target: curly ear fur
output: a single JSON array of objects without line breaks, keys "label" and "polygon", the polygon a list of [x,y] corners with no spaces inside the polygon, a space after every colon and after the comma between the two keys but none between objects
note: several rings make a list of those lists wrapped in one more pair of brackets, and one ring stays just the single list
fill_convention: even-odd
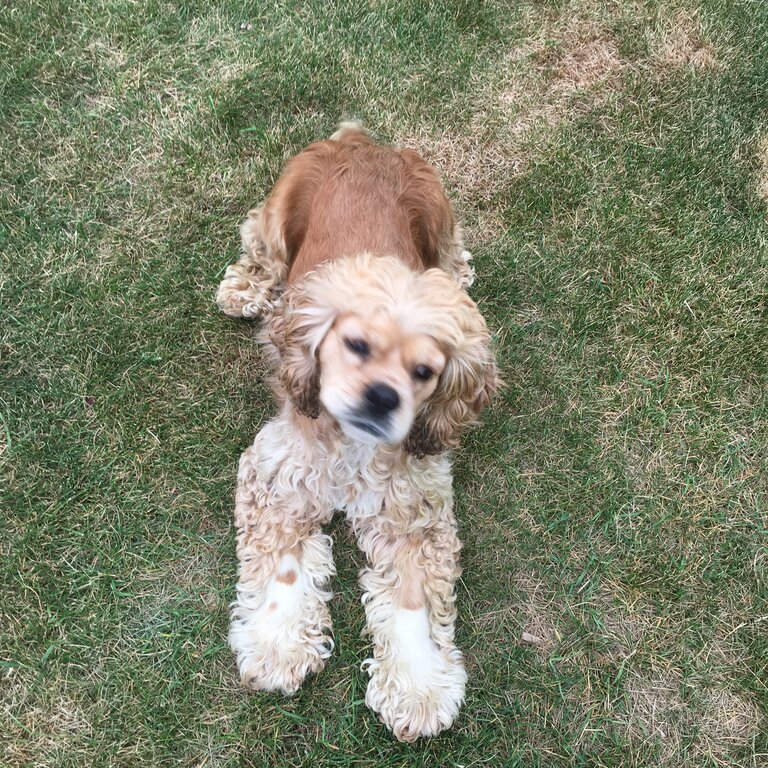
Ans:
[{"label": "curly ear fur", "polygon": [[472,371],[461,370],[449,371],[454,365],[450,363],[441,377],[438,389],[417,415],[412,428],[404,443],[405,449],[418,458],[454,448],[458,445],[461,432],[467,427],[477,422],[477,418],[499,386],[496,366],[489,354],[488,360]]},{"label": "curly ear fur", "polygon": [[417,458],[441,452],[458,446],[460,433],[467,427],[475,423],[480,413],[500,386],[495,360],[491,350],[489,336],[484,320],[470,298],[462,292],[462,302],[456,313],[462,327],[463,337],[455,347],[448,350],[448,359],[436,390],[417,415],[413,426],[404,443],[404,448]]},{"label": "curly ear fur", "polygon": [[279,361],[277,375],[279,383],[300,414],[313,419],[318,418],[320,411],[320,366],[317,357],[317,349],[331,326],[335,316],[330,307],[321,307],[316,304],[309,285],[289,286],[271,318],[268,331],[269,337],[277,351]]}]

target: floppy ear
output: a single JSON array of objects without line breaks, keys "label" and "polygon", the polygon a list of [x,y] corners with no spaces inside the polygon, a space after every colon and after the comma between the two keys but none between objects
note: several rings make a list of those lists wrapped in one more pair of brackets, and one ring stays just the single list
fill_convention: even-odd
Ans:
[{"label": "floppy ear", "polygon": [[404,443],[405,449],[418,458],[426,455],[439,453],[457,446],[461,432],[467,427],[477,422],[478,416],[500,385],[495,361],[485,323],[476,307],[466,294],[462,294],[462,306],[455,308],[460,320],[462,337],[456,345],[448,351],[448,360],[438,382],[437,389],[422,407],[417,415],[412,428]]},{"label": "floppy ear", "polygon": [[277,351],[279,359],[277,376],[288,397],[300,413],[312,419],[319,417],[320,405],[320,366],[317,357],[317,349],[333,323],[335,315],[331,307],[319,305],[312,291],[316,281],[311,280],[289,287],[283,295],[282,300],[272,316],[269,328],[269,336]]}]

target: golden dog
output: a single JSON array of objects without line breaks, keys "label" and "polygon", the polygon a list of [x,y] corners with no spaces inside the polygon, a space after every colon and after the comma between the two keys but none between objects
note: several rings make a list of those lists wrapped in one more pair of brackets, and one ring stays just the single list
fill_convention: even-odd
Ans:
[{"label": "golden dog", "polygon": [[378,145],[356,124],[345,124],[328,140],[313,144],[291,160],[262,208],[251,210],[241,228],[243,257],[227,269],[216,300],[228,316],[264,317],[266,340],[274,363],[279,415],[264,427],[240,461],[235,507],[239,575],[229,637],[246,687],[295,693],[308,673],[320,671],[331,652],[328,580],[335,574],[330,538],[320,531],[336,509],[344,508],[368,563],[359,576],[374,656],[363,664],[370,676],[365,702],[403,742],[436,734],[452,725],[464,697],[466,677],[462,655],[454,644],[455,592],[460,546],[454,517],[450,454],[463,428],[473,423],[499,384],[485,321],[465,291],[474,277],[451,208],[435,171],[415,152]]}]

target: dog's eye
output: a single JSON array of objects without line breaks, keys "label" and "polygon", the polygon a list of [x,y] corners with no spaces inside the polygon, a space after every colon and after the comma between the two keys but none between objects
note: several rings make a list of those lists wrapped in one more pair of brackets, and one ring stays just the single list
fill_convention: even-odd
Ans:
[{"label": "dog's eye", "polygon": [[420,380],[425,381],[429,380],[434,375],[434,371],[426,365],[417,365],[413,372],[414,377]]},{"label": "dog's eye", "polygon": [[370,355],[370,347],[368,343],[361,339],[355,339],[345,338],[344,342],[347,348],[364,359],[368,358]]}]

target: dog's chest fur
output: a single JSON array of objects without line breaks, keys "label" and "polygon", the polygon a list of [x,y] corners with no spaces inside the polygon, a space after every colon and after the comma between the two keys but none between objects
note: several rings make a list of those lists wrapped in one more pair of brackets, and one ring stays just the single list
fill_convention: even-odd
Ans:
[{"label": "dog's chest fur", "polygon": [[[405,534],[441,519],[451,507],[452,495],[451,466],[446,454],[415,459],[397,446],[357,444],[346,437],[323,418],[314,421],[298,415],[286,404],[280,418],[264,426],[251,449],[251,459],[247,464],[252,474],[255,462],[256,475],[240,480],[254,487],[265,483],[274,500],[288,510],[300,507],[315,509],[317,520],[324,522],[331,517],[328,510],[345,510],[347,518],[356,529],[370,525],[385,526],[394,533]],[[279,459],[283,455],[286,437],[284,425],[299,419],[301,428],[292,434],[300,436],[304,457],[302,473],[298,474]]]}]

